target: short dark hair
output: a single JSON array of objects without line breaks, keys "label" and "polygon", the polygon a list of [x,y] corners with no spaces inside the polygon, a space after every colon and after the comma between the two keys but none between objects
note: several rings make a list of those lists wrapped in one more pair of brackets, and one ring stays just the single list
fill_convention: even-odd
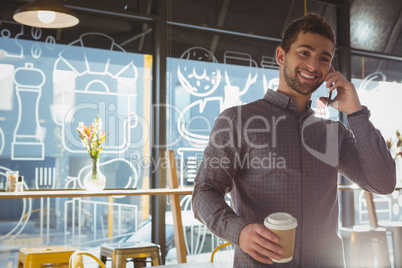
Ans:
[{"label": "short dark hair", "polygon": [[282,41],[280,45],[286,54],[288,52],[291,46],[296,40],[300,32],[307,33],[316,33],[324,36],[331,40],[335,49],[336,37],[333,28],[326,22],[325,18],[315,13],[312,12],[299,19],[292,21],[287,27],[282,37]]}]

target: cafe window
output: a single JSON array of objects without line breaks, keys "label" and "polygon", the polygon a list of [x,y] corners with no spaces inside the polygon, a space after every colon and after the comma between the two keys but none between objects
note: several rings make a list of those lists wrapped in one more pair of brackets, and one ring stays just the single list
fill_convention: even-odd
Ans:
[{"label": "cafe window", "polygon": [[[391,140],[394,144],[390,150],[393,157],[395,157],[396,151],[397,131],[401,132],[402,126],[402,122],[397,116],[402,113],[402,107],[398,101],[402,98],[402,89],[401,76],[399,71],[402,67],[402,63],[400,62],[371,57],[353,56],[351,61],[355,76],[352,80],[358,92],[361,103],[369,108],[371,115],[370,120],[378,130],[379,129],[385,140]],[[402,197],[398,191],[394,191],[391,195],[373,195],[378,220],[380,223],[399,222],[402,220],[402,213],[401,209],[402,203]],[[369,224],[368,211],[366,200],[363,191],[359,190],[354,190],[355,223],[360,225]],[[402,181],[402,157],[396,158],[397,181],[400,185]]]},{"label": "cafe window", "polygon": [[[94,32],[83,33],[66,45],[56,42],[56,31],[28,27],[12,22],[2,21],[0,25],[0,92],[0,185],[4,191],[7,171],[17,171],[24,179],[24,190],[49,190],[82,189],[84,177],[91,172],[91,158],[81,141],[76,129],[81,121],[88,127],[98,115],[102,121],[106,136],[106,142],[99,158],[99,169],[106,177],[106,188],[121,189],[149,188],[149,179],[150,139],[151,70],[152,56],[127,51],[107,34]],[[10,249],[18,249],[24,246],[38,246],[60,244],[78,245],[82,248],[91,247],[107,241],[133,239],[139,235],[137,231],[150,224],[148,199],[134,196],[118,197],[51,198],[40,198],[2,199],[3,212],[0,217],[0,243]],[[151,232],[141,231],[141,241],[151,241]]]}]

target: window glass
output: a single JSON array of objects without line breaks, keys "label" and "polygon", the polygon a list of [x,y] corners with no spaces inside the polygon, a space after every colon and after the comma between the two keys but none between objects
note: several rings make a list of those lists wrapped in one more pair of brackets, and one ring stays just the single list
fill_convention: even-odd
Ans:
[{"label": "window glass", "polygon": [[[402,85],[400,77],[395,71],[400,70],[402,66],[401,62],[383,60],[372,58],[365,58],[354,56],[352,61],[356,63],[353,67],[356,73],[361,72],[362,76],[359,78],[355,77],[352,81],[356,87],[362,104],[367,106],[371,113],[370,119],[376,128],[380,130],[385,140],[391,140],[394,144],[391,148],[391,153],[394,157],[397,152],[396,143],[397,140],[396,131],[402,129],[402,122],[398,117],[402,112],[402,107],[399,100],[402,98]],[[401,209],[402,203],[402,197],[398,191],[388,195],[374,195],[374,201],[379,222],[386,222],[393,221],[397,222],[402,220],[402,213]],[[356,224],[369,224],[368,218],[367,207],[363,191],[355,191],[354,201],[355,203],[355,220]],[[402,157],[396,158],[397,178],[399,185],[402,181]],[[373,66],[379,67],[375,70]],[[388,67],[393,65],[393,69]],[[365,71],[369,68],[370,71]]]},{"label": "window glass", "polygon": [[[54,36],[41,30],[2,21],[1,25],[0,50],[0,86],[1,90],[0,107],[0,187],[4,191],[7,171],[18,171],[24,178],[24,191],[35,190],[49,190],[82,189],[84,177],[91,172],[91,158],[81,141],[76,129],[81,121],[88,127],[98,115],[102,121],[106,136],[105,144],[99,158],[99,169],[106,177],[106,188],[118,189],[149,188],[149,170],[142,160],[150,158],[150,109],[152,86],[151,68],[152,56],[128,52],[106,34],[92,32],[83,34],[69,44],[58,44]],[[81,247],[92,247],[114,239],[121,240],[139,238],[137,230],[141,228],[141,240],[150,242],[151,238],[149,214],[149,201],[145,198],[131,196],[125,197],[115,197],[69,198],[41,198],[1,199],[3,212],[0,218],[0,244],[10,249],[18,249],[24,246],[39,246],[57,244],[67,244]],[[23,32],[32,34],[30,38],[21,38]]]}]

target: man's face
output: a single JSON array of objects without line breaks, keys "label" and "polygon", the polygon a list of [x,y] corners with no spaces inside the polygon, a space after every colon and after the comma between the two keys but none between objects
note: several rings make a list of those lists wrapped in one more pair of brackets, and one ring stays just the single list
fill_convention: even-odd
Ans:
[{"label": "man's face", "polygon": [[289,50],[285,55],[283,69],[284,78],[288,86],[297,92],[303,95],[310,95],[317,90],[317,89],[323,82],[325,77],[330,70],[333,50],[333,43],[327,38],[319,34],[311,33],[299,33],[297,40],[292,44]]}]

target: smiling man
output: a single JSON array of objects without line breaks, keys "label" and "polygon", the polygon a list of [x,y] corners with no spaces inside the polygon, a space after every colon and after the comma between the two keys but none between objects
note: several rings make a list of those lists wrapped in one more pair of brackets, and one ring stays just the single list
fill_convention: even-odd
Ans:
[{"label": "smiling man", "polygon": [[[264,267],[268,264],[280,267],[344,267],[344,258],[342,242],[338,232],[338,215],[337,178],[340,173],[367,191],[385,195],[393,191],[396,183],[395,164],[380,133],[369,120],[370,115],[367,107],[361,105],[353,84],[331,66],[335,45],[335,35],[333,29],[321,16],[312,13],[294,21],[287,27],[276,53],[276,60],[280,67],[280,77],[277,91],[268,90],[264,98],[248,104],[227,109],[217,118],[204,154],[203,161],[196,176],[193,197],[193,209],[196,217],[218,236],[236,245],[234,267]],[[278,244],[279,238],[263,225],[264,218],[273,212],[288,212],[297,219],[294,257],[290,262],[278,264],[272,261],[282,259],[283,250]],[[337,90],[336,97],[329,102],[331,106],[346,114],[350,128],[346,128],[342,123],[316,118],[311,107],[311,95],[325,80],[330,91]],[[266,165],[264,159],[281,159],[281,165]],[[228,192],[232,197],[232,207],[228,206],[224,197]],[[324,103],[330,101],[325,97],[321,97]]]}]

